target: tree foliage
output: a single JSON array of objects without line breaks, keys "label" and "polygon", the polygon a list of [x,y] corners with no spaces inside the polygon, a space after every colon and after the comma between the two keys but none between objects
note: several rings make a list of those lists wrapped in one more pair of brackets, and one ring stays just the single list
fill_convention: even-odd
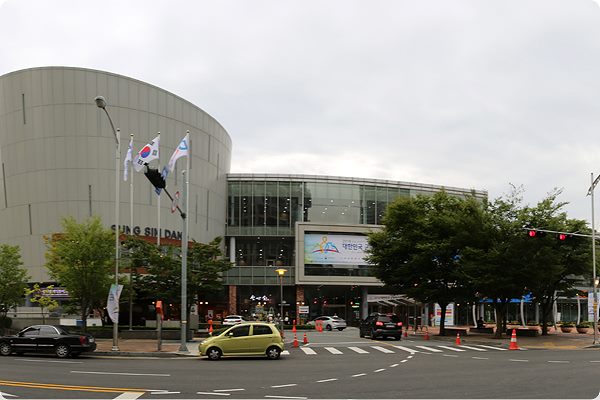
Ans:
[{"label": "tree foliage", "polygon": [[16,307],[23,298],[23,291],[27,286],[27,282],[29,277],[25,269],[21,267],[22,264],[19,247],[2,244],[0,246],[0,320],[4,319],[9,309]]},{"label": "tree foliage", "polygon": [[[413,198],[400,198],[389,206],[383,219],[384,226],[383,230],[369,235],[370,253],[368,261],[374,265],[375,276],[396,290],[424,303],[436,302],[441,306],[443,316],[448,304],[459,299],[468,299],[473,292],[463,262],[462,249],[470,245],[477,237],[476,232],[481,228],[482,204],[473,197],[461,198],[451,196],[442,191],[431,196],[417,196]],[[441,318],[440,332],[444,335],[444,318]]]},{"label": "tree foliage", "polygon": [[67,289],[73,302],[78,308],[85,329],[88,314],[94,309],[102,306],[106,301],[114,266],[114,232],[104,227],[98,217],[93,217],[82,223],[77,223],[73,217],[66,217],[62,222],[64,232],[46,239],[47,250],[46,255],[46,266],[52,278]]},{"label": "tree foliage", "polygon": [[[173,246],[161,246],[161,250],[154,245],[137,238],[128,238],[125,243],[125,247],[129,249],[130,264],[134,270],[134,285],[139,298],[149,301],[161,300],[167,303],[181,303],[181,263],[180,248]],[[188,249],[187,265],[188,279],[187,293],[190,298],[218,291],[222,288],[222,273],[231,268],[232,264],[224,257],[221,248],[222,238],[218,237],[207,244],[193,242]],[[192,303],[188,301],[188,309]]]},{"label": "tree foliage", "polygon": [[52,298],[46,291],[54,288],[54,286],[50,285],[42,289],[37,282],[32,288],[25,288],[24,292],[26,296],[30,296],[30,301],[33,303],[37,303],[41,309],[42,319],[45,325],[45,310],[52,311],[56,309],[59,305],[57,301]]}]

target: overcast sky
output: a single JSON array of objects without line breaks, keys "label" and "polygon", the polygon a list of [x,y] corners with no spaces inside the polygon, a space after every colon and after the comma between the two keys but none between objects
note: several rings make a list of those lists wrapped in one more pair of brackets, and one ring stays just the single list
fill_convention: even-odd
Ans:
[{"label": "overcast sky", "polygon": [[57,65],[105,70],[145,81],[181,96],[215,117],[231,135],[234,144],[231,172],[317,174],[385,179],[488,190],[491,198],[510,192],[510,185],[524,185],[526,202],[535,203],[556,187],[565,189],[560,199],[570,203],[567,208],[570,217],[590,220],[590,199],[586,196],[591,172],[600,173],[600,7],[592,0],[517,0],[309,1],[213,1],[124,1],[0,0],[0,75],[23,68]]}]

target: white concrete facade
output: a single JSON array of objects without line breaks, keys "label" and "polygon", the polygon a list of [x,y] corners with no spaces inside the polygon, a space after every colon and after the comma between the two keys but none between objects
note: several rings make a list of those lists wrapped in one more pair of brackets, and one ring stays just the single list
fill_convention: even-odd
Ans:
[{"label": "white concrete facade", "polygon": [[[44,67],[21,70],[0,76],[0,243],[19,245],[24,263],[33,281],[47,281],[44,236],[61,231],[61,219],[70,215],[80,222],[91,216],[99,216],[107,228],[115,224],[115,140],[108,120],[104,112],[95,105],[94,98],[98,95],[104,96],[115,127],[121,130],[121,161],[125,159],[130,134],[134,134],[134,153],[160,133],[160,166],[165,164],[185,134],[189,129],[192,155],[190,172],[189,215],[189,238],[203,243],[225,234],[227,197],[227,175],[230,169],[232,140],[220,123],[198,107],[167,91],[135,79],[107,72],[80,68],[60,67]],[[139,227],[141,236],[149,229],[157,227],[157,197],[146,177],[129,169],[134,181],[134,196],[133,227]],[[181,217],[170,212],[171,203],[163,193],[161,203],[161,230],[182,232]],[[123,166],[121,162],[120,197],[120,225],[130,226],[129,183],[122,180]],[[181,172],[186,164],[182,157],[175,172],[168,176],[167,189],[172,193],[182,190]]]}]

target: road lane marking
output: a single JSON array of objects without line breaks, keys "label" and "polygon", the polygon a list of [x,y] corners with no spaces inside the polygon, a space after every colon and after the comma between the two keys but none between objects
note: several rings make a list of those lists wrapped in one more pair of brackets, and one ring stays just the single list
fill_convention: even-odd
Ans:
[{"label": "road lane marking", "polygon": [[438,347],[449,350],[457,352],[462,352],[466,351],[466,350],[454,347],[448,346],[439,345],[436,347]]},{"label": "road lane marking", "polygon": [[476,347],[469,346],[463,345],[461,345],[461,348],[464,348],[477,351],[484,352],[488,350],[478,348]]},{"label": "road lane marking", "polygon": [[550,360],[546,362],[550,363],[570,363],[570,361],[560,361],[559,361]]},{"label": "road lane marking", "polygon": [[592,363],[600,363],[600,361],[589,361]]},{"label": "road lane marking", "polygon": [[413,357],[413,355],[411,355],[406,358],[408,359],[412,359]]},{"label": "road lane marking", "polygon": [[318,383],[323,383],[327,382],[336,381],[339,379],[335,378],[328,378],[330,379],[326,379],[315,381]]},{"label": "road lane marking", "polygon": [[406,359],[399,362],[403,363],[409,361]]},{"label": "road lane marking", "polygon": [[271,388],[279,388],[288,387],[297,386],[297,384],[293,383],[291,384],[274,385],[271,386]]},{"label": "road lane marking", "polygon": [[18,396],[4,392],[1,392],[0,390],[0,399],[4,399],[3,395],[4,396],[11,397],[18,397]]},{"label": "road lane marking", "polygon": [[358,374],[352,375],[352,377],[358,377],[365,376],[368,374],[364,373],[360,373]]},{"label": "road lane marking", "polygon": [[150,391],[150,394],[153,395],[157,395],[174,394],[179,394],[182,392],[177,391],[159,390],[155,391]]},{"label": "road lane marking", "polygon": [[206,392],[197,392],[197,394],[206,395],[226,396],[230,396],[232,394],[228,393],[224,393]]},{"label": "road lane marking", "polygon": [[394,347],[404,351],[411,353],[412,354],[417,353],[420,351],[412,349],[407,347],[396,345],[392,346]]},{"label": "road lane marking", "polygon": [[357,347],[348,347],[348,349],[350,349],[356,352],[356,353],[363,354],[368,354],[369,352],[364,350],[364,349]]},{"label": "road lane marking", "polygon": [[423,345],[419,346],[414,346],[416,347],[425,350],[433,352],[442,352],[442,350],[437,349],[426,346],[422,346]]},{"label": "road lane marking", "polygon": [[393,368],[398,366],[400,364],[394,364],[390,365],[390,368]]},{"label": "road lane marking", "polygon": [[382,369],[378,369],[373,371],[374,373],[378,373],[386,370],[384,369],[386,368],[380,368]]},{"label": "road lane marking", "polygon": [[507,351],[508,349],[492,346],[484,345],[478,345],[478,346],[490,349],[502,351]]},{"label": "road lane marking", "polygon": [[487,360],[490,358],[484,357],[478,357],[474,356],[470,358],[474,359],[483,360]]},{"label": "road lane marking", "polygon": [[289,351],[287,350],[285,350],[281,352],[281,355],[290,355]]},{"label": "road lane marking", "polygon": [[241,391],[245,391],[245,389],[241,388],[236,388],[234,389],[217,389],[213,391],[216,392],[232,392]]},{"label": "road lane marking", "polygon": [[266,398],[271,398],[288,399],[297,399],[302,400],[307,399],[307,397],[303,397],[287,396],[268,395],[267,395],[263,396]]},{"label": "road lane marking", "polygon": [[341,351],[336,348],[332,347],[324,347],[326,350],[333,354],[344,354]]},{"label": "road lane marking", "polygon": [[118,388],[108,387],[86,386],[67,385],[59,384],[29,382],[11,381],[0,380],[0,386],[24,387],[31,388],[77,391],[94,392],[113,393],[136,392],[141,392],[143,393],[149,391],[148,389],[132,388]]},{"label": "road lane marking", "polygon": [[313,355],[317,354],[312,348],[306,347],[301,347],[300,349],[307,355]]},{"label": "road lane marking", "polygon": [[455,358],[459,357],[458,355],[448,354],[443,354],[443,356],[448,357],[455,357]]},{"label": "road lane marking", "polygon": [[135,376],[158,376],[169,377],[172,375],[168,374],[157,374],[137,373],[115,372],[111,372],[89,371],[70,371],[71,373],[80,374],[87,374],[108,375],[114,375]]},{"label": "road lane marking", "polygon": [[27,359],[20,359],[20,361],[32,362],[51,363],[56,363],[75,364],[81,364],[84,362],[80,361],[69,361],[49,360],[45,360]]},{"label": "road lane marking", "polygon": [[391,354],[395,353],[394,352],[394,351],[388,349],[380,346],[369,346],[374,349],[375,349],[384,353]]},{"label": "road lane marking", "polygon": [[509,359],[509,361],[520,362],[529,362],[529,360],[517,359]]},{"label": "road lane marking", "polygon": [[145,393],[142,392],[125,392],[113,399],[116,400],[133,400],[137,399]]}]

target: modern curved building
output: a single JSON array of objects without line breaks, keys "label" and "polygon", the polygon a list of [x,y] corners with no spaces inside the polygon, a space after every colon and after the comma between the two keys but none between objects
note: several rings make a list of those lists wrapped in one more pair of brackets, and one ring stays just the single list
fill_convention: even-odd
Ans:
[{"label": "modern curved building", "polygon": [[[227,177],[230,167],[232,144],[230,136],[218,122],[203,110],[172,93],[141,81],[108,72],[80,68],[44,67],[16,71],[0,77],[0,243],[20,246],[23,260],[34,282],[48,281],[44,265],[44,236],[61,231],[61,218],[71,215],[80,221],[93,215],[100,216],[105,225],[115,227],[115,139],[107,117],[95,104],[94,98],[100,94],[106,98],[112,119],[121,132],[121,161],[125,158],[130,134],[134,134],[134,153],[160,133],[161,166],[165,164],[189,129],[192,152],[189,175],[190,186],[189,203],[189,239],[204,242],[225,234]],[[157,236],[158,225],[157,197],[144,175],[130,171],[133,181],[133,229],[131,226],[129,182],[120,181],[120,221],[124,231],[132,230],[146,236]],[[161,237],[178,238],[182,230],[181,217],[170,212],[171,203],[163,198],[161,205]],[[174,193],[182,188],[181,166],[168,176],[168,189]]]},{"label": "modern curved building", "polygon": [[[114,229],[115,213],[115,139],[107,116],[93,101],[97,95],[105,96],[112,119],[121,132],[121,170],[130,134],[134,135],[134,153],[160,134],[160,166],[164,165],[189,129],[191,150],[189,208],[189,239],[205,243],[218,236],[225,237],[225,252],[236,265],[224,275],[225,291],[218,298],[196,299],[200,316],[218,317],[228,313],[263,314],[278,312],[283,304],[285,314],[307,318],[320,314],[337,314],[351,321],[366,313],[371,303],[375,307],[413,304],[407,299],[387,295],[381,282],[374,278],[363,259],[367,247],[366,232],[379,229],[386,206],[399,197],[433,193],[443,189],[455,196],[475,195],[482,198],[487,194],[482,191],[404,182],[327,176],[230,173],[232,139],[218,121],[196,106],[172,93],[135,79],[103,71],[64,67],[43,67],[12,72],[0,77],[0,243],[20,246],[23,260],[33,282],[47,282],[44,237],[62,231],[61,218],[71,216],[80,221],[97,214],[105,225]],[[171,203],[164,198],[160,206],[160,225],[156,193],[145,177],[130,170],[133,186],[119,178],[119,220],[123,232],[148,237],[160,236],[165,241],[178,242],[181,238],[181,218],[171,212]],[[182,189],[181,165],[167,178],[167,187],[172,194]],[[280,267],[287,269],[280,282],[275,270]],[[130,212],[130,193],[133,193],[133,213]],[[282,303],[279,291],[285,288]]]}]

